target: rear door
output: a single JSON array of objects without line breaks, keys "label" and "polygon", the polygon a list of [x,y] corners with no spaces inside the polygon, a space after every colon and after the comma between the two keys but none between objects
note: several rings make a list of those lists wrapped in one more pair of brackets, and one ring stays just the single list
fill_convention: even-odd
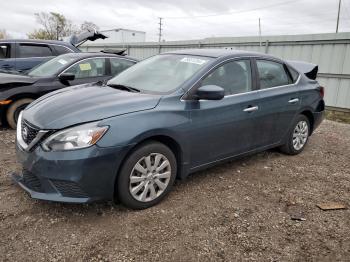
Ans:
[{"label": "rear door", "polygon": [[279,61],[263,59],[256,59],[255,62],[259,91],[258,90],[259,103],[259,109],[257,113],[256,120],[259,127],[259,147],[262,147],[280,143],[283,137],[287,132],[296,114],[300,107],[299,88],[297,84],[299,77],[299,75],[292,77],[285,64]]},{"label": "rear door", "polygon": [[116,76],[117,75],[128,68],[135,64],[136,62],[129,60],[121,58],[111,58],[109,59],[110,63],[110,67],[111,67],[110,73],[112,77]]},{"label": "rear door", "polygon": [[214,101],[204,100],[188,102],[190,106],[192,123],[193,127],[188,140],[191,145],[191,158],[192,168],[232,156],[241,154],[254,149],[256,142],[255,122],[254,119],[256,114],[258,97],[252,77],[251,63],[250,59],[245,59],[241,60],[234,60],[227,62],[220,66],[210,73],[200,82],[199,86],[212,85],[216,85],[225,89],[225,96],[222,100]]},{"label": "rear door", "polygon": [[25,71],[29,70],[37,65],[50,59],[55,56],[55,52],[50,46],[46,44],[26,43],[17,43],[16,46],[16,70],[20,71]]},{"label": "rear door", "polygon": [[15,47],[14,49],[15,45],[14,43],[10,43],[2,42],[4,43],[0,43],[0,69],[3,70],[15,70]]}]

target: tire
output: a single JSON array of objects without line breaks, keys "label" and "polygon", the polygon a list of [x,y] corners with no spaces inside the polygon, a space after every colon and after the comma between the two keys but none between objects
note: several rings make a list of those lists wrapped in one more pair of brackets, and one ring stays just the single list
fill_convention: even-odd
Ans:
[{"label": "tire", "polygon": [[288,135],[287,141],[284,145],[280,147],[280,150],[284,153],[290,155],[296,155],[302,152],[307,144],[310,133],[310,123],[308,119],[305,115],[301,115],[297,116]]},{"label": "tire", "polygon": [[[177,172],[177,162],[174,154],[168,147],[161,143],[152,141],[139,145],[129,156],[128,156],[123,165],[118,176],[116,185],[118,201],[125,206],[132,209],[145,209],[155,205],[161,201],[170,191],[174,183]],[[162,168],[157,172],[154,167]],[[131,181],[131,176],[133,179],[133,184]],[[146,164],[148,160],[149,165]]]},{"label": "tire", "polygon": [[20,112],[26,108],[30,103],[34,101],[33,99],[27,98],[23,98],[25,99],[20,99],[12,103],[7,110],[6,114],[6,118],[7,122],[12,129],[16,129],[17,124],[17,120]]}]

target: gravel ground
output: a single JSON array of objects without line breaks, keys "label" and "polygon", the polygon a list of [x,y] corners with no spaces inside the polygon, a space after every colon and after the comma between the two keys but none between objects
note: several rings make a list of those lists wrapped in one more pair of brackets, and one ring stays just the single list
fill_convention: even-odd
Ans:
[{"label": "gravel ground", "polygon": [[[0,260],[5,261],[350,261],[350,210],[322,211],[315,205],[324,202],[339,202],[350,206],[350,126],[326,120],[310,139],[308,146],[303,153],[297,156],[286,156],[274,151],[270,151],[221,165],[192,175],[185,181],[178,181],[169,196],[158,206],[142,211],[132,211],[110,203],[79,205],[59,204],[33,200],[28,197],[26,193],[12,183],[7,174],[19,168],[14,155],[14,131],[0,130]],[[291,216],[302,216],[306,221],[291,220]]]}]

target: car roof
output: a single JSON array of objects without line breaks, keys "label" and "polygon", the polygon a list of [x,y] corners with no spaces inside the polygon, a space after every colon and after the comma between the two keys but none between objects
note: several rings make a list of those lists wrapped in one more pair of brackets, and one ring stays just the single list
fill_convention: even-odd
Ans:
[{"label": "car roof", "polygon": [[138,60],[134,58],[126,56],[122,56],[110,53],[96,52],[81,52],[77,53],[69,53],[61,55],[62,56],[68,56],[74,59],[90,58],[97,57],[110,57],[123,58],[137,62],[138,62]]},{"label": "car roof", "polygon": [[35,43],[40,43],[51,44],[62,45],[71,47],[72,45],[69,43],[64,41],[52,40],[46,40],[28,39],[10,39],[6,40],[0,40],[0,43]]},{"label": "car roof", "polygon": [[222,49],[217,48],[213,49],[188,49],[173,51],[167,52],[162,54],[177,54],[188,55],[203,56],[215,58],[224,57],[237,57],[250,56],[254,56],[272,58],[276,59],[276,57],[262,53],[256,52],[228,49]]}]

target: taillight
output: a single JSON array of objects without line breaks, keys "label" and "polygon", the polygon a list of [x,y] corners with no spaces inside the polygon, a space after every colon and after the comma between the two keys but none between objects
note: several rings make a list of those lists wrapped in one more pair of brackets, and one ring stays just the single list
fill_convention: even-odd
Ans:
[{"label": "taillight", "polygon": [[319,89],[321,97],[324,98],[325,92],[324,87],[320,86]]}]

